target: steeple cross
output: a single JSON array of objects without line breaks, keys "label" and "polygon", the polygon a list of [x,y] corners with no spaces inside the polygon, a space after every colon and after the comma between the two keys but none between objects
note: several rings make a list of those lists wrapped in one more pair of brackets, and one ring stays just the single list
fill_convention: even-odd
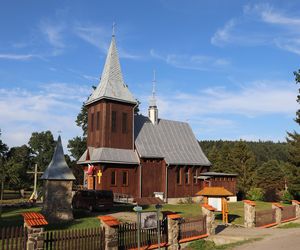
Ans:
[{"label": "steeple cross", "polygon": [[112,27],[112,36],[115,36],[115,28],[116,24],[117,23],[113,22]]},{"label": "steeple cross", "polygon": [[38,172],[37,169],[37,164],[35,164],[35,167],[33,172],[26,172],[29,174],[34,174],[34,189],[32,194],[30,198],[31,199],[37,199],[37,180],[38,174],[43,174],[43,172]]}]

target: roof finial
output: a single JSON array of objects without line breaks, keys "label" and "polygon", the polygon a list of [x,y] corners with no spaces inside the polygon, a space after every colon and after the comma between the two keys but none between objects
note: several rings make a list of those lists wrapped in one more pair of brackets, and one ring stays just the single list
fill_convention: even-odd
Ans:
[{"label": "roof finial", "polygon": [[153,74],[152,89],[152,97],[154,101],[155,99],[155,89],[156,85],[155,87],[156,83],[156,72],[157,71],[153,70]]},{"label": "roof finial", "polygon": [[112,27],[112,36],[115,37],[115,28],[116,24],[117,23],[113,22]]}]

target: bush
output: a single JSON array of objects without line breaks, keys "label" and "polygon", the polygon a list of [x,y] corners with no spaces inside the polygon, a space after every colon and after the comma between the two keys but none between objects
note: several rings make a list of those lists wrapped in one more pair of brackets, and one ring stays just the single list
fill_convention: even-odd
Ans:
[{"label": "bush", "polygon": [[286,190],[287,191],[283,191],[281,197],[281,201],[284,203],[291,203],[291,199],[292,201],[294,198],[293,196],[290,192]]},{"label": "bush", "polygon": [[252,188],[247,192],[246,197],[247,199],[255,201],[263,201],[264,197],[264,193],[265,194],[263,189],[261,188]]}]

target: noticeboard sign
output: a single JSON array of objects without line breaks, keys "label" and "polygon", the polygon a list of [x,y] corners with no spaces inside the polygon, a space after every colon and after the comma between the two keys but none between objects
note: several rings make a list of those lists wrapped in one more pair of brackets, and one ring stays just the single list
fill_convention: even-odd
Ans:
[{"label": "noticeboard sign", "polygon": [[148,229],[157,228],[157,212],[143,212],[145,213],[141,213],[141,228],[144,229]]}]

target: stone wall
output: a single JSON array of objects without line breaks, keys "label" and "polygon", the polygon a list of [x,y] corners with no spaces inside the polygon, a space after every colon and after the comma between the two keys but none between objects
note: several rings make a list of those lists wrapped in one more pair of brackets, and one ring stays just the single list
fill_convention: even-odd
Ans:
[{"label": "stone wall", "polygon": [[72,198],[72,181],[71,181],[44,180],[44,202],[42,212],[45,216],[49,222],[55,222],[58,220],[73,220],[73,215],[71,206]]}]

